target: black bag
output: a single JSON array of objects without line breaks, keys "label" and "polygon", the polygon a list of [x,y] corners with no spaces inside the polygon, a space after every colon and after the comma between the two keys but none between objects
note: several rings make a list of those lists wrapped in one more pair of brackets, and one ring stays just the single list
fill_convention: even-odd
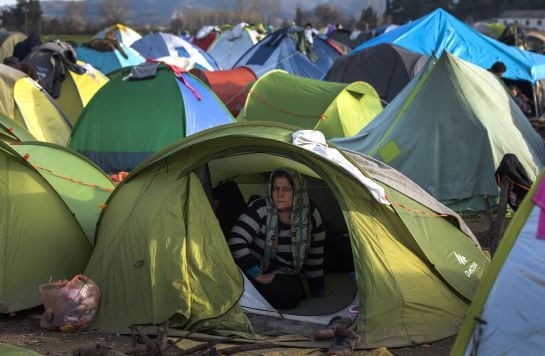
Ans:
[{"label": "black bag", "polygon": [[329,233],[328,231],[325,243],[324,256],[324,270],[327,272],[354,272],[354,264],[351,243],[348,233]]},{"label": "black bag", "polygon": [[212,196],[214,200],[214,210],[223,232],[226,238],[229,236],[231,230],[246,207],[246,204],[243,196],[236,182],[232,181],[225,181],[220,183],[212,189]]},{"label": "black bag", "polygon": [[496,171],[497,184],[500,186],[502,180],[507,179],[510,181],[508,195],[508,203],[515,212],[533,183],[529,178],[526,171],[518,159],[515,154],[506,154],[502,159],[499,166]]}]

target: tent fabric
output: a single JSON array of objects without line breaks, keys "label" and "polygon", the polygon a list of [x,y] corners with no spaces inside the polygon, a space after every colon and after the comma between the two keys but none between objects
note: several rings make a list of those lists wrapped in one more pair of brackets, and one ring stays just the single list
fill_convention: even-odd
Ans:
[{"label": "tent fabric", "polygon": [[75,51],[71,45],[65,42],[56,40],[58,41],[49,42],[33,49],[31,53],[25,57],[23,62],[31,65],[35,67],[41,84],[55,100],[72,125],[73,126],[77,120],[79,115],[95,93],[106,83],[108,79],[105,75],[86,63],[77,60]]},{"label": "tent fabric", "polygon": [[368,32],[356,31],[353,32],[349,30],[343,29],[336,29],[327,35],[327,39],[332,39],[345,45],[352,49],[356,47],[362,43],[372,38],[372,34]]},{"label": "tent fabric", "polygon": [[355,48],[354,52],[383,43],[392,43],[410,50],[430,56],[434,53],[438,58],[445,50],[462,59],[485,69],[490,68],[497,60],[505,63],[507,70],[503,77],[510,79],[528,81],[532,83],[545,78],[545,56],[519,49],[505,44],[483,35],[442,9],[438,9],[425,16],[372,39]]},{"label": "tent fabric", "polygon": [[0,29],[0,63],[2,63],[4,59],[13,55],[15,45],[20,42],[26,39],[27,37],[26,35],[20,32],[13,32]]},{"label": "tent fabric", "polygon": [[500,195],[494,172],[506,153],[516,154],[533,182],[545,161],[545,149],[542,138],[537,134],[505,88],[493,74],[445,52],[436,63],[413,79],[381,113],[356,136],[331,141],[343,148],[369,155],[386,163],[410,178],[438,200],[457,211],[468,210],[486,210],[485,196],[492,202]]},{"label": "tent fabric", "polygon": [[207,128],[223,124],[232,123],[234,120],[226,108],[212,91],[195,77],[187,73],[180,74],[183,80],[178,79],[168,65],[160,64],[155,76],[146,79],[134,80],[124,80],[131,70],[127,69],[117,74],[99,91],[82,113],[72,133],[70,147],[88,158],[109,173],[131,170],[148,156],[175,141],[181,138]]},{"label": "tent fabric", "polygon": [[327,138],[352,136],[356,134],[383,109],[377,93],[370,85],[362,82],[356,82],[348,84],[323,81],[293,75],[281,70],[274,70],[259,78],[250,89],[245,105],[237,118],[240,121],[274,121],[293,125],[305,129],[310,129],[321,131]]},{"label": "tent fabric", "polygon": [[217,38],[220,34],[220,29],[215,26],[205,26],[198,31],[197,31],[196,35],[191,38],[191,43],[196,46],[200,48],[204,51],[207,51]]},{"label": "tent fabric", "polygon": [[190,72],[211,88],[214,92],[222,101],[234,117],[239,114],[246,100],[250,87],[257,78],[251,69],[247,67],[242,66],[230,70],[218,71],[204,71],[194,68]]},{"label": "tent fabric", "polygon": [[69,70],[69,76],[62,82],[61,89],[61,95],[55,99],[72,124],[72,127],[76,123],[82,111],[100,89],[110,79],[90,65],[79,60],[77,63],[85,69],[85,73],[80,74]]},{"label": "tent fabric", "polygon": [[70,135],[71,127],[70,123],[60,108],[52,97],[37,83],[24,73],[6,65],[0,64],[0,113],[12,119],[27,130],[38,140],[54,143],[65,146],[68,142]]},{"label": "tent fabric", "polygon": [[127,26],[120,24],[114,24],[98,32],[93,38],[102,39],[111,38],[116,39],[119,43],[123,43],[127,46],[131,46],[134,42],[142,38],[142,37],[138,32]]},{"label": "tent fabric", "polygon": [[[199,327],[209,319],[217,318],[225,314],[232,314],[233,321],[241,324],[230,326],[248,332],[248,321],[236,303],[243,292],[239,287],[243,278],[227,253],[225,240],[216,238],[223,234],[218,224],[211,223],[208,218],[214,214],[198,180],[194,173],[180,178],[162,173],[149,181],[162,183],[140,192],[129,189],[119,195],[124,200],[133,201],[143,199],[148,202],[135,214],[127,214],[122,204],[108,207],[108,217],[100,231],[108,231],[108,237],[99,235],[96,248],[102,253],[96,253],[87,266],[86,274],[98,284],[102,292],[101,303],[94,322],[95,327],[114,330],[118,326],[126,327],[132,324],[162,323],[174,315],[189,329]],[[126,221],[125,227],[113,236],[111,232],[112,222],[109,217],[120,218]],[[129,250],[124,247],[130,234],[138,239]],[[130,272],[122,267],[129,260],[137,268]],[[104,274],[104,265],[110,265],[112,273],[108,276]],[[144,234],[140,234],[143,220],[149,228]],[[163,228],[152,222],[158,218]],[[118,301],[127,301],[125,307],[120,306]],[[141,240],[145,236],[149,237],[148,241]],[[116,260],[123,262],[117,265]]]},{"label": "tent fabric", "polygon": [[544,182],[543,173],[528,194],[514,216],[502,238],[489,269],[483,277],[452,350],[452,355],[485,355],[513,354],[535,355],[540,354],[545,346],[545,339],[541,336],[545,326],[545,321],[540,317],[545,311],[545,307],[542,301],[545,283],[544,246],[545,242],[543,234],[543,200]]},{"label": "tent fabric", "polygon": [[531,51],[543,54],[545,53],[545,34],[543,31],[533,30],[526,30],[525,33],[525,39],[526,47]]},{"label": "tent fabric", "polygon": [[3,343],[0,343],[0,354],[7,356],[40,356],[41,354],[32,350],[28,349],[26,349]]},{"label": "tent fabric", "polygon": [[[310,45],[304,41],[303,28],[296,26],[292,26],[286,28],[280,29],[267,36],[252,47],[244,54],[239,59],[232,67],[245,66],[250,67],[259,78],[273,69],[280,69],[292,74],[315,79],[321,79],[334,62],[336,58],[342,54],[326,40],[318,36],[314,38],[314,42],[311,46],[311,52],[309,52]],[[307,45],[307,49],[301,48]]]},{"label": "tent fabric", "polygon": [[360,51],[339,57],[328,71],[323,79],[328,81],[350,83],[356,81],[363,81],[370,84],[378,93],[381,98],[388,103],[401,91],[408,82],[418,74],[426,65],[429,57],[425,55],[407,50],[399,46],[387,43],[383,43],[378,45],[366,48]]},{"label": "tent fabric", "polygon": [[112,72],[121,68],[137,65],[142,63],[146,60],[135,50],[120,42],[119,44],[121,48],[127,57],[126,57],[117,49],[110,51],[101,51],[85,46],[77,46],[75,49],[77,54],[77,58],[82,61],[91,65],[103,74],[107,75]]},{"label": "tent fabric", "polygon": [[191,58],[195,63],[195,67],[204,70],[218,70],[219,68],[214,59],[212,58],[203,50],[180,37],[166,33],[159,32],[147,35],[132,44],[131,47],[141,54],[146,59],[157,59],[171,56],[176,57]]},{"label": "tent fabric", "polygon": [[256,30],[243,23],[239,23],[231,29],[224,32],[211,44],[207,51],[216,61],[221,69],[227,70],[232,68],[238,59],[250,48],[258,42],[259,35]]},{"label": "tent fabric", "polygon": [[60,196],[72,212],[84,231],[89,242],[93,246],[96,225],[102,206],[116,186],[105,173],[93,163],[76,152],[62,146],[38,142],[23,142],[12,147],[23,157],[44,177]]},{"label": "tent fabric", "polygon": [[506,25],[496,22],[477,22],[472,25],[472,28],[481,33],[487,36],[492,38],[497,39],[501,36],[506,27]]},{"label": "tent fabric", "polygon": [[27,130],[22,126],[12,119],[0,113],[0,140],[6,143],[10,144],[19,143],[25,141],[36,141],[36,138]]},{"label": "tent fabric", "polygon": [[[239,308],[256,313],[269,313],[289,319],[307,320],[311,317],[292,315],[287,310],[280,314],[273,309],[258,309],[267,304],[259,294],[252,294],[251,286],[242,284],[241,272],[237,270],[218,222],[214,215],[200,179],[193,173],[206,164],[210,169],[212,186],[234,175],[248,177],[269,172],[279,166],[288,166],[325,183],[342,210],[354,257],[356,282],[359,290],[356,302],[360,310],[356,329],[361,338],[360,347],[399,346],[432,341],[455,334],[470,300],[489,261],[468,235],[462,233],[453,221],[461,221],[454,212],[443,206],[449,218],[438,215],[426,206],[370,176],[376,182],[383,187],[391,201],[401,203],[388,206],[377,203],[363,186],[339,166],[303,148],[290,144],[296,127],[272,123],[256,123],[235,123],[206,130],[180,140],[152,156],[133,170],[108,199],[108,208],[101,218],[97,232],[97,243],[85,273],[97,283],[103,292],[101,303],[93,326],[101,330],[121,330],[132,324],[160,323],[173,318],[181,322],[181,327],[193,331],[203,328],[211,332],[218,328],[232,331],[249,329],[248,321]],[[203,322],[212,315],[222,318],[222,324],[216,327]],[[324,315],[319,323],[327,324],[332,316]],[[406,189],[415,188],[415,184],[405,179]],[[422,199],[432,199],[425,192]],[[197,309],[192,307],[192,301],[197,301]],[[220,279],[223,287],[215,287]]]},{"label": "tent fabric", "polygon": [[3,267],[0,271],[0,312],[7,313],[32,308],[42,304],[38,286],[53,280],[71,279],[74,275],[83,271],[91,253],[91,247],[82,229],[62,199],[47,181],[21,156],[8,145],[0,142],[0,197],[0,209],[4,217],[0,220],[0,263]]}]

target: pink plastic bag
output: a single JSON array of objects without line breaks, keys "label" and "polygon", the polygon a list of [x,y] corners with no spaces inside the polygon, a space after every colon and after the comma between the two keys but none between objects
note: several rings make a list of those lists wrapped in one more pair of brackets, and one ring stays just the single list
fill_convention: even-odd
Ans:
[{"label": "pink plastic bag", "polygon": [[40,322],[41,327],[49,329],[56,329],[57,327],[63,332],[72,332],[81,330],[87,327],[93,319],[96,313],[99,304],[100,296],[100,291],[97,285],[91,280],[82,274],[77,274],[71,281],[63,280],[39,286],[42,301],[45,309]]}]

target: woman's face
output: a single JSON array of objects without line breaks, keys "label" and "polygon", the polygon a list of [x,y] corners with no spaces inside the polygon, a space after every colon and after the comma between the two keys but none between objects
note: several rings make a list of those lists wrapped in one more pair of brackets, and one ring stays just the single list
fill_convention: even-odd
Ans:
[{"label": "woman's face", "polygon": [[278,211],[284,211],[291,210],[293,202],[293,188],[288,179],[284,177],[278,177],[274,179],[272,186],[271,191],[273,203],[275,207]]}]

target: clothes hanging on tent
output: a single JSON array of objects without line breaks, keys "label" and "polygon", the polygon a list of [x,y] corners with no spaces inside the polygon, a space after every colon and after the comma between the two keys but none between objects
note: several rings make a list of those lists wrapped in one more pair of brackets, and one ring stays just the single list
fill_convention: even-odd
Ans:
[{"label": "clothes hanging on tent", "polygon": [[368,189],[372,197],[381,204],[389,205],[390,204],[385,194],[384,189],[367,177],[362,174],[358,169],[345,158],[340,153],[338,150],[328,148],[324,135],[320,131],[306,130],[301,130],[293,133],[293,144],[314,152],[330,160],[346,169]]},{"label": "clothes hanging on tent", "polygon": [[499,166],[496,171],[496,176],[499,187],[501,184],[501,180],[506,179],[510,180],[508,196],[508,204],[515,212],[533,183],[528,176],[526,171],[515,154],[506,154],[501,161]]}]

